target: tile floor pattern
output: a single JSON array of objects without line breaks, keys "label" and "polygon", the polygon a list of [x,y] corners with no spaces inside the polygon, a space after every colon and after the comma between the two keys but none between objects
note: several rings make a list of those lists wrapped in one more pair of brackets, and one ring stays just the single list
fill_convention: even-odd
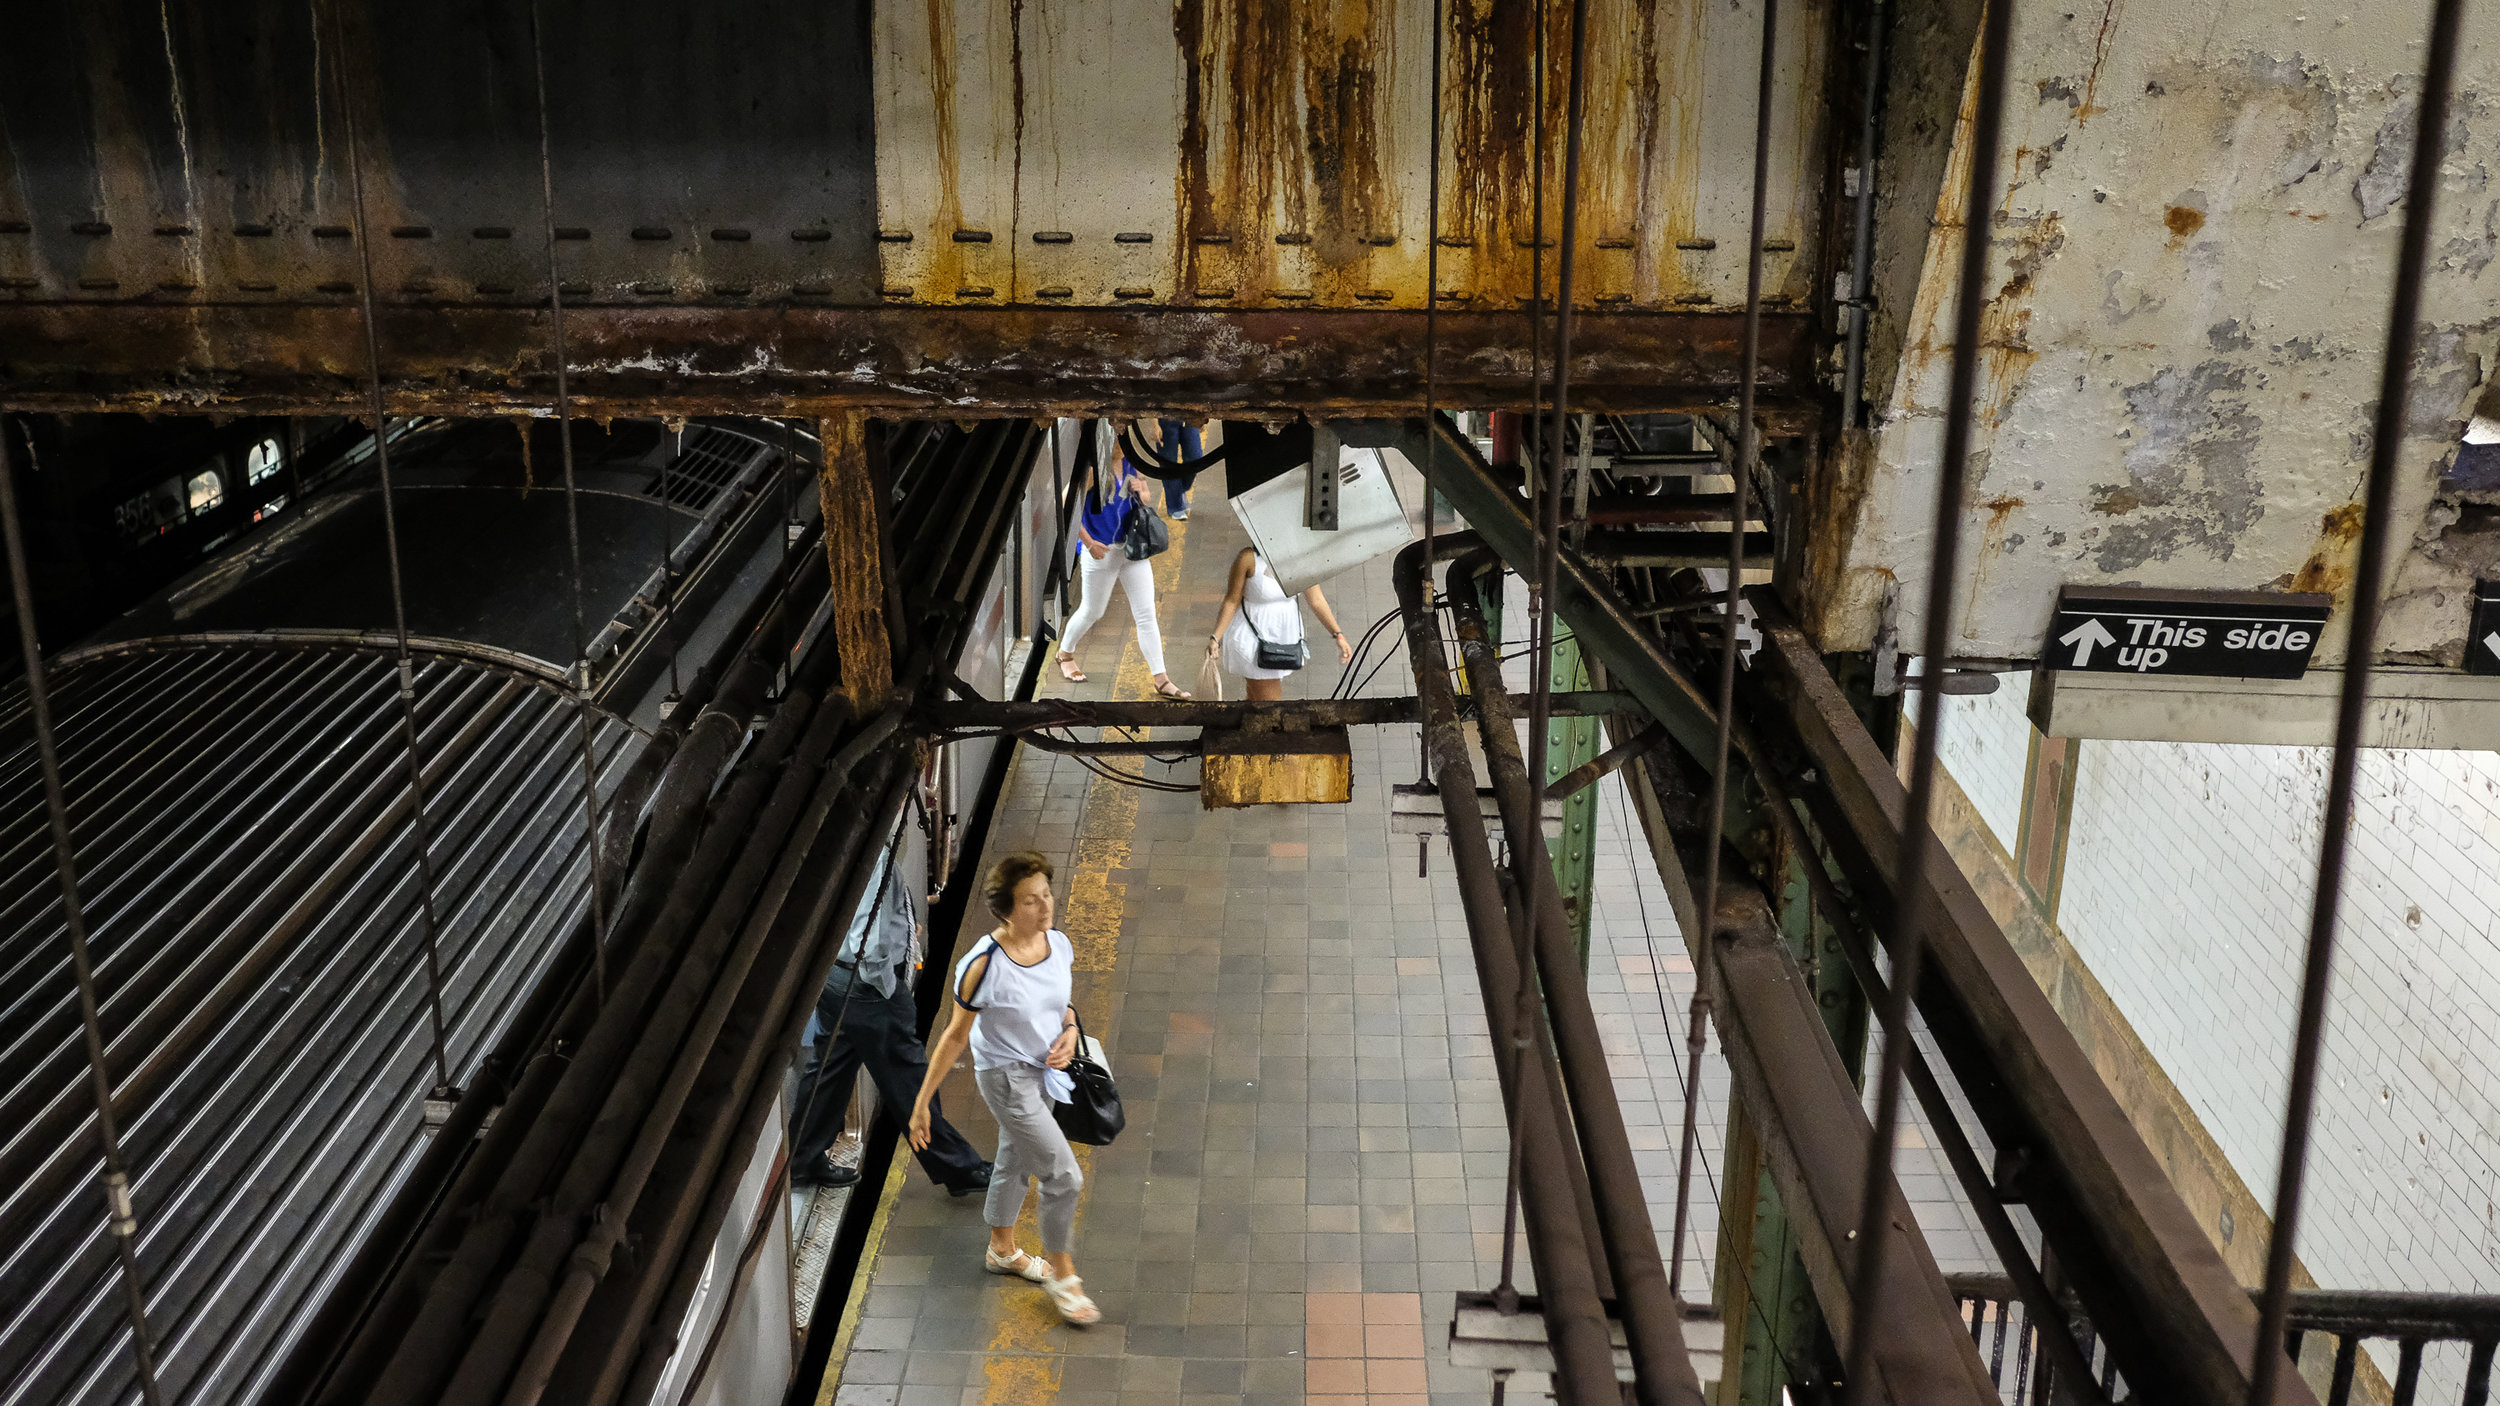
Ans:
[{"label": "tile floor pattern", "polygon": [[[1406,726],[1354,730],[1354,803],[1201,813],[1196,796],[1144,792],[1092,777],[1071,758],[1021,750],[990,849],[1039,848],[1060,864],[1061,923],[1081,949],[1076,1000],[1109,1051],[1131,1121],[1113,1147],[1079,1150],[1088,1174],[1077,1239],[1077,1266],[1106,1319],[1090,1331],[1061,1326],[1038,1288],[983,1273],[981,1208],[908,1175],[885,1237],[835,1399],[844,1406],[1090,1401],[1123,1405],[1478,1406],[1491,1400],[1488,1378],[1442,1360],[1453,1290],[1492,1287],[1500,1271],[1506,1156],[1503,1116],[1465,932],[1444,849],[1418,877],[1415,840],[1388,833],[1387,788],[1417,771],[1415,730]],[[1612,790],[1602,804],[1591,984],[1662,1243],[1670,1232],[1690,968],[1628,805]],[[1175,680],[1189,687],[1241,532],[1208,474],[1194,522],[1176,526],[1160,604]],[[1696,1187],[1685,1292],[1708,1293],[1727,1076],[1715,1057],[1705,1061],[1702,1161],[1712,1177]],[[1120,607],[1082,648],[1087,685],[1050,680],[1046,693],[1139,697],[1147,686]],[[1977,1239],[1934,1158],[1905,1149],[1903,1181],[1948,1268],[1966,1267],[1955,1236]],[[1394,602],[1383,560],[1328,585],[1340,622],[1355,639]],[[965,1067],[947,1082],[945,1108],[977,1146],[996,1138]],[[1373,651],[1397,650],[1364,692],[1410,692],[1401,637],[1389,628]],[[1288,696],[1325,694],[1340,672],[1327,660],[1289,682]],[[1195,767],[1144,766],[1187,781]]]}]

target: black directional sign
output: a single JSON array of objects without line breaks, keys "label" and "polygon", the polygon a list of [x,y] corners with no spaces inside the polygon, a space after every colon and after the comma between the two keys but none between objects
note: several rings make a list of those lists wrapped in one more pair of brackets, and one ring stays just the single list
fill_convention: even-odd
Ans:
[{"label": "black directional sign", "polygon": [[2477,582],[2465,657],[2465,669],[2469,674],[2500,675],[2500,582]]},{"label": "black directional sign", "polygon": [[2181,592],[2136,588],[2068,586],[2062,594],[2040,656],[2044,667],[2096,672],[2294,679],[2304,674],[2329,613],[2329,595],[2250,592]]}]

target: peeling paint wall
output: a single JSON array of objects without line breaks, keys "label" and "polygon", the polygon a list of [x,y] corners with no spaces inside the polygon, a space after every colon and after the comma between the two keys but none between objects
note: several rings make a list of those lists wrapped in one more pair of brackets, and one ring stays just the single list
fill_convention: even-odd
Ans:
[{"label": "peeling paint wall", "polygon": [[[2427,6],[2320,9],[2297,2],[2090,0],[2016,11],[2002,170],[2011,183],[1990,215],[1990,301],[1985,314],[1956,652],[1981,657],[2034,658],[2061,582],[2347,592],[2394,266]],[[2489,271],[2500,228],[2500,9],[2470,9],[2447,151],[2397,512],[2404,536],[2425,532],[2401,570],[2387,646],[2394,655],[2455,662],[2467,621],[2461,549],[2444,548],[2432,502],[2469,405],[2500,350],[2500,275]],[[1949,365],[1968,146],[1957,134],[1890,382],[1870,387],[1879,420],[1862,516],[1822,586],[1819,623],[1826,648],[1867,648],[1885,581],[1900,580],[1904,638],[1917,638]],[[2331,633],[2320,662],[2340,654]]]},{"label": "peeling paint wall", "polygon": [[[886,0],[875,8],[876,124],[883,296],[891,303],[1363,307],[1423,307],[1429,249],[1433,7],[1427,0],[1108,0],[1049,6],[1016,0]],[[1758,0],[1592,0],[1579,285],[1589,311],[1726,309],[1742,305],[1761,10]],[[1456,0],[1444,7],[1439,285],[1444,308],[1512,311],[1528,296],[1537,259],[1534,132],[1562,132],[1570,7],[1545,6],[1547,83],[1537,106],[1535,6]],[[1830,0],[1805,0],[1782,8],[1765,289],[1776,307],[1805,308],[1818,294]],[[1545,152],[1543,276],[1557,279],[1562,158]]]}]

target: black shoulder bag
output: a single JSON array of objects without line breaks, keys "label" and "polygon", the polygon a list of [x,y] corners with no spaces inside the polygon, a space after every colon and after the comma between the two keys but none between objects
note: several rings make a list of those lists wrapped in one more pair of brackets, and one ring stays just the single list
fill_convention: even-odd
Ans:
[{"label": "black shoulder bag", "polygon": [[1133,503],[1120,534],[1120,544],[1129,560],[1144,560],[1160,554],[1170,547],[1170,533],[1161,516],[1148,505],[1141,501]]},{"label": "black shoulder bag", "polygon": [[1275,641],[1267,639],[1251,621],[1246,606],[1239,617],[1256,642],[1255,661],[1258,667],[1291,671],[1304,667],[1308,658],[1307,640]]},{"label": "black shoulder bag", "polygon": [[1094,1058],[1079,1015],[1077,1022],[1077,1044],[1074,1058],[1064,1072],[1075,1082],[1068,1102],[1051,1102],[1053,1117],[1070,1142],[1099,1146],[1110,1144],[1125,1127],[1125,1114],[1118,1091],[1109,1070]]}]

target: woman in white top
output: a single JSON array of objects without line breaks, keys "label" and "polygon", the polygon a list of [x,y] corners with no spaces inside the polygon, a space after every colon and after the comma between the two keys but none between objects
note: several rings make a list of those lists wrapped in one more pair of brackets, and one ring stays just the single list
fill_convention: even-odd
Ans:
[{"label": "woman in white top", "polygon": [[[984,1263],[989,1272],[1040,1283],[1066,1322],[1081,1327],[1099,1321],[1100,1311],[1084,1293],[1072,1259],[1072,1234],[1083,1174],[1048,1105],[1067,1101],[1073,1084],[1066,1072],[1079,1041],[1071,999],[1074,948],[1065,934],[1052,928],[1051,864],[1043,855],[1027,851],[1007,855],[992,867],[984,883],[984,898],[1001,923],[958,962],[952,977],[953,1016],[934,1048],[907,1127],[913,1149],[926,1149],[932,1137],[932,1103],[944,1075],[970,1047],[977,1088],[999,1124],[999,1140],[984,1205],[990,1236]],[[1026,1178],[1038,1182],[1044,1257],[1037,1259],[1018,1248],[1013,1232],[1026,1198]]]},{"label": "woman in white top", "polygon": [[[1259,641],[1286,644],[1301,642],[1305,634],[1296,598],[1283,593],[1267,561],[1252,548],[1245,548],[1237,555],[1215,630],[1208,643],[1207,654],[1218,657],[1224,669],[1246,680],[1246,697],[1253,701],[1279,700],[1283,695],[1281,681],[1293,671],[1262,666],[1256,661]],[[1341,665],[1351,661],[1352,651],[1321,590],[1315,584],[1302,593],[1340,651]]]}]

